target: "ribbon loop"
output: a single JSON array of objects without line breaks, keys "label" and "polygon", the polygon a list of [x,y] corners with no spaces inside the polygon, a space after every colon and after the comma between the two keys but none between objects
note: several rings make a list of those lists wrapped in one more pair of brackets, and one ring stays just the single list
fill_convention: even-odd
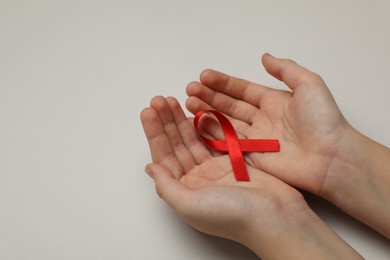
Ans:
[{"label": "ribbon loop", "polygon": [[[243,152],[279,152],[279,141],[271,139],[239,139],[234,128],[227,118],[221,113],[215,110],[201,110],[195,115],[194,122],[194,126],[200,138],[205,145],[212,149],[220,151],[228,152],[231,162],[234,174],[237,181],[250,181],[243,155]],[[200,134],[199,123],[201,116],[206,113],[211,113],[217,118],[222,128],[226,140],[213,140],[205,137]]]}]

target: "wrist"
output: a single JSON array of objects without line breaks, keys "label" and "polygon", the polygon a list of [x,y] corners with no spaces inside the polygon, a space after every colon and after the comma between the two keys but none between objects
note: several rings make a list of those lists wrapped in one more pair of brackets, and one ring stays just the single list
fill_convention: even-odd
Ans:
[{"label": "wrist", "polygon": [[304,200],[290,205],[274,214],[267,220],[261,219],[253,222],[245,237],[246,241],[239,241],[255,252],[261,259],[325,259],[361,259],[360,255],[357,253],[324,223],[310,208]]},{"label": "wrist", "polygon": [[361,134],[352,127],[353,126],[348,125],[345,129],[340,141],[337,145],[336,151],[332,157],[327,169],[325,177],[322,184],[319,196],[324,198],[333,203],[337,202],[342,195],[343,190],[345,182],[352,179],[351,173],[359,171],[359,167],[357,161],[356,155],[357,145],[361,139]]},{"label": "wrist", "polygon": [[323,188],[321,196],[329,201],[344,211],[370,226],[386,236],[390,238],[390,226],[387,221],[390,217],[390,207],[388,199],[390,198],[390,192],[389,188],[390,184],[390,149],[370,139],[351,127],[346,132],[342,145],[329,168],[327,176],[324,182]]}]

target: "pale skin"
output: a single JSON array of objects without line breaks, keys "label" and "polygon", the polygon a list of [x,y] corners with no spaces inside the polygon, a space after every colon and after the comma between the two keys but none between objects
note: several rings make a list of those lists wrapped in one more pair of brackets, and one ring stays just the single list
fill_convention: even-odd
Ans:
[{"label": "pale skin", "polygon": [[[173,98],[154,97],[149,108],[142,111],[141,118],[150,147],[153,163],[146,166],[146,170],[155,182],[158,194],[186,221],[200,231],[234,240],[247,246],[264,259],[292,259],[296,258],[321,259],[337,258],[350,259],[360,259],[359,255],[316,216],[307,205],[303,197],[293,186],[305,189],[328,198],[333,197],[335,205],[348,205],[354,196],[342,199],[344,190],[348,183],[342,185],[335,179],[337,174],[328,173],[333,169],[341,167],[352,174],[358,170],[349,164],[341,165],[351,157],[344,158],[338,148],[344,146],[343,141],[352,129],[342,116],[325,85],[319,77],[290,61],[275,59],[267,55],[262,58],[266,69],[274,76],[283,80],[294,92],[278,91],[228,76],[221,73],[209,70],[202,72],[200,82],[191,83],[186,90],[190,97],[187,102],[187,108],[192,112],[202,109],[217,109],[229,116],[239,135],[248,138],[278,138],[281,143],[281,152],[277,154],[265,153],[251,153],[245,157],[251,182],[237,182],[234,177],[228,156],[208,150],[199,140],[190,120],[186,118],[178,102]],[[211,118],[206,127],[211,137],[220,138],[221,134]],[[379,150],[385,160],[387,148],[368,142]],[[320,114],[325,120],[325,126],[315,124],[312,120],[316,120]],[[386,231],[384,221],[375,221],[378,230]],[[380,183],[370,182],[379,185],[388,180],[388,175],[380,173]],[[332,183],[339,185],[334,195],[328,191]],[[386,200],[386,189],[379,189],[378,193]],[[380,169],[389,169],[383,163]],[[310,102],[311,94],[316,102]],[[377,171],[374,165],[369,171]],[[353,186],[349,192],[360,187]],[[304,115],[310,109],[312,114]],[[382,207],[382,211],[386,211],[386,207]],[[342,208],[348,212],[348,208]]]},{"label": "pale skin", "polygon": [[262,59],[264,67],[271,75],[285,83],[292,91],[276,90],[210,70],[206,70],[201,74],[200,81],[189,84],[187,88],[188,98],[186,106],[193,113],[201,109],[216,109],[229,116],[238,133],[247,138],[276,137],[281,141],[281,152],[277,154],[267,153],[252,153],[248,155],[248,164],[266,172],[291,185],[311,192],[330,201],[341,209],[375,229],[390,239],[390,149],[364,136],[351,126],[342,115],[324,81],[316,74],[300,66],[291,60],[275,58],[266,53]]}]

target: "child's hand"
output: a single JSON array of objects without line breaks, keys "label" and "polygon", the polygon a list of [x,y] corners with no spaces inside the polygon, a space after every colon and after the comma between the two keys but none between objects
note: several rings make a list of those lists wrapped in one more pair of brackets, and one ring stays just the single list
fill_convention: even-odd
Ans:
[{"label": "child's hand", "polygon": [[[292,91],[277,90],[236,78],[209,69],[201,73],[200,82],[190,83],[187,88],[188,99],[186,105],[192,113],[205,109],[216,109],[228,115],[238,134],[249,139],[262,138],[272,138],[279,139],[281,151],[277,153],[249,153],[246,157],[247,163],[258,169],[264,171],[293,186],[307,190],[330,201],[348,213],[366,223],[388,237],[390,236],[390,226],[388,220],[390,216],[390,149],[378,144],[359,133],[344,118],[323,80],[316,74],[302,67],[290,60],[278,59],[266,54],[262,60],[265,68],[271,75],[285,83]],[[212,126],[207,130],[218,139],[222,138],[217,127]]]},{"label": "child's hand", "polygon": [[247,166],[251,182],[236,182],[228,155],[213,154],[199,140],[191,123],[186,117],[177,101],[172,98],[155,97],[151,103],[151,107],[144,110],[141,114],[141,119],[150,147],[153,163],[146,166],[146,170],[155,181],[157,193],[187,222],[197,229],[206,233],[231,239],[246,245],[262,257],[269,258],[302,258],[302,247],[309,247],[305,251],[305,256],[327,257],[331,255],[356,256],[355,252],[336,235],[312,212],[298,191],[274,177],[251,166]]}]

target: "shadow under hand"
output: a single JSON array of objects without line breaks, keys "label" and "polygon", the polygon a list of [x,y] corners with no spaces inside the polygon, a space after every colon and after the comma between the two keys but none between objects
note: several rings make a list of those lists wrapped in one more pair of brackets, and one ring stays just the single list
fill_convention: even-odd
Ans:
[{"label": "shadow under hand", "polygon": [[167,217],[164,221],[171,231],[172,235],[176,236],[181,242],[180,249],[185,252],[187,255],[186,259],[213,259],[234,260],[238,259],[243,260],[257,260],[260,258],[248,248],[234,241],[218,237],[205,234],[195,229],[181,219],[172,209],[165,205],[165,213]]},{"label": "shadow under hand", "polygon": [[228,259],[257,260],[260,258],[256,254],[246,247],[234,241],[226,239],[205,234],[195,230],[193,231],[198,232],[199,236],[208,244],[212,246],[214,251],[218,251],[216,252],[222,257],[217,259]]}]

